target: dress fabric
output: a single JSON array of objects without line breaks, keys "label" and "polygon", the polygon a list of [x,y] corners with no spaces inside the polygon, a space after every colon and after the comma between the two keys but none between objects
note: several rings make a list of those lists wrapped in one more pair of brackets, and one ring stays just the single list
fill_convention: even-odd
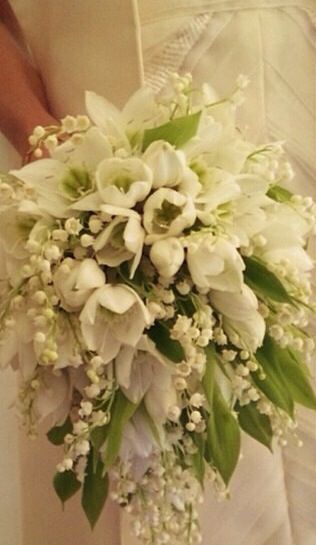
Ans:
[{"label": "dress fabric", "polygon": [[[286,147],[296,174],[291,187],[316,198],[315,179],[315,43],[316,5],[314,0],[164,0],[88,0],[55,0],[51,2],[40,0],[12,0],[12,5],[23,29],[35,62],[41,71],[52,111],[57,116],[84,111],[84,89],[94,90],[120,105],[142,81],[157,91],[163,88],[171,71],[190,72],[198,83],[209,81],[220,95],[226,95],[233,89],[236,78],[241,72],[252,78],[246,101],[240,110],[238,124],[248,138],[257,141],[286,140]],[[315,516],[316,496],[316,455],[315,415],[308,410],[300,412],[300,435],[304,442],[303,449],[290,446],[281,453],[278,449],[273,455],[248,437],[244,437],[243,456],[231,485],[232,499],[218,504],[209,491],[201,510],[203,545],[314,545],[316,538]],[[0,506],[0,534],[5,545],[139,545],[129,533],[127,518],[119,514],[117,507],[110,503],[92,535],[81,513],[78,499],[71,500],[63,514],[51,486],[51,476],[59,457],[58,449],[49,446],[43,438],[31,444],[20,435],[20,461],[18,465],[14,424],[10,415],[7,426],[0,418],[0,436],[7,444],[3,474],[5,504]],[[0,168],[6,168],[18,160],[7,144],[1,141]],[[8,384],[13,382],[10,375],[7,382],[1,377],[0,400],[2,389],[8,400]],[[13,529],[12,509],[15,513],[15,524]]]}]

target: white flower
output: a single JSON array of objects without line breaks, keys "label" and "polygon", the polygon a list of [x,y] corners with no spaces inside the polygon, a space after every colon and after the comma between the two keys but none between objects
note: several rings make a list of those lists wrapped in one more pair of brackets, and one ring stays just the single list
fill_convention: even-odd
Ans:
[{"label": "white flower", "polygon": [[93,187],[91,173],[86,168],[84,161],[76,165],[69,165],[52,158],[35,161],[25,166],[18,170],[11,171],[11,173],[30,187],[33,188],[36,194],[36,201],[38,208],[54,217],[61,218],[67,217],[72,215],[70,208],[72,204],[86,194],[92,191]]},{"label": "white flower", "polygon": [[155,422],[162,422],[166,420],[170,407],[174,406],[177,402],[177,398],[175,389],[173,385],[172,377],[174,372],[174,367],[164,359],[162,355],[158,352],[154,344],[147,336],[143,335],[136,347],[123,346],[116,358],[115,363],[116,374],[117,380],[122,390],[128,399],[137,405],[144,397],[145,406]]},{"label": "white flower", "polygon": [[89,172],[94,172],[97,166],[103,159],[111,157],[113,155],[112,148],[108,139],[98,127],[92,127],[83,134],[80,134],[80,143],[74,145],[71,139],[61,144],[52,151],[52,157],[71,166],[83,165]]},{"label": "white flower", "polygon": [[313,268],[313,261],[304,248],[304,241],[309,229],[309,225],[297,212],[287,205],[278,205],[277,212],[273,208],[267,216],[266,226],[259,233],[265,238],[265,245],[256,252],[262,259],[268,263],[278,263],[282,260],[287,260],[303,273],[309,271]]},{"label": "white flower", "polygon": [[87,301],[80,315],[81,329],[84,340],[89,350],[96,351],[103,359],[104,363],[107,363],[116,357],[122,344],[136,346],[146,326],[150,324],[150,316],[144,304],[137,294],[127,286],[122,284],[112,285],[108,284],[94,291],[94,292]]},{"label": "white flower", "polygon": [[143,223],[148,235],[145,242],[150,245],[157,240],[176,236],[181,234],[184,229],[193,225],[196,218],[196,213],[192,198],[188,195],[184,195],[172,189],[166,188],[160,188],[151,195],[144,204],[144,216]]},{"label": "white flower", "polygon": [[63,422],[69,413],[71,400],[71,387],[67,375],[62,373],[54,374],[48,369],[41,369],[39,380],[39,387],[36,391],[36,394],[33,405],[33,409],[37,417],[40,421],[48,416],[53,417],[53,424]]},{"label": "white flower", "polygon": [[[153,188],[168,187],[173,187],[178,186],[180,190],[185,190],[192,194],[192,192],[197,193],[201,186],[198,184],[197,177],[191,169],[187,167],[185,153],[181,150],[177,150],[167,142],[162,140],[158,140],[150,144],[143,155],[143,159],[153,172]],[[187,191],[190,187],[191,191]]]},{"label": "white flower", "polygon": [[72,217],[66,220],[64,225],[66,232],[70,234],[71,235],[78,235],[83,228],[83,226],[80,221],[79,219]]},{"label": "white flower", "polygon": [[37,364],[37,360],[33,342],[35,331],[33,324],[23,312],[15,314],[15,327],[6,330],[5,337],[0,340],[0,367],[4,368],[9,365],[11,365],[13,369],[18,369],[23,378],[24,379],[28,380],[33,374]]},{"label": "white flower", "polygon": [[135,157],[124,159],[117,158],[107,159],[100,163],[96,173],[96,178],[97,188],[102,202],[116,206],[128,208],[134,207],[136,203],[145,199],[151,190],[152,184],[152,173],[148,166],[139,159]]},{"label": "white flower", "polygon": [[150,250],[150,258],[157,270],[160,276],[169,278],[175,275],[180,268],[184,260],[185,256],[183,247],[178,238],[171,237],[166,239],[155,241]]},{"label": "white flower", "polygon": [[110,139],[116,149],[122,148],[130,152],[131,146],[140,141],[144,129],[157,125],[161,119],[161,123],[166,120],[161,118],[161,109],[158,107],[154,91],[148,87],[142,87],[133,94],[120,112],[119,110],[105,98],[90,91],[86,92],[86,109],[90,118]]},{"label": "white flower", "polygon": [[[212,304],[223,316],[223,326],[226,333],[233,343],[241,348],[254,352],[260,347],[263,341],[265,333],[265,321],[258,311],[258,301],[255,295],[249,287],[244,284],[240,292],[236,293],[223,292],[219,291],[212,291],[209,296]],[[237,334],[239,340],[235,339]]]},{"label": "white flower", "polygon": [[96,258],[99,263],[107,265],[111,267],[116,267],[125,261],[133,260],[130,275],[132,278],[142,256],[142,251],[145,235],[144,230],[141,225],[141,218],[135,211],[127,209],[115,207],[111,207],[111,213],[118,214],[97,237],[93,246],[96,253]]},{"label": "white flower", "polygon": [[[157,444],[149,427],[146,419],[140,411],[136,411],[131,420],[130,419],[124,428],[123,433],[119,456],[122,461],[129,464],[131,469],[132,475],[136,481],[140,480],[150,466],[151,456],[157,448]],[[157,431],[163,436],[163,430],[156,426]]]},{"label": "white flower", "polygon": [[233,175],[220,169],[212,167],[208,167],[201,159],[192,166],[198,174],[200,183],[202,188],[195,199],[198,209],[197,215],[202,222],[206,225],[210,223],[209,219],[213,215],[209,213],[213,211],[218,207],[230,202],[240,195],[240,188]]},{"label": "white flower", "polygon": [[81,309],[94,289],[98,288],[104,285],[105,281],[105,274],[94,260],[89,258],[82,261],[78,261],[68,257],[58,268],[54,275],[53,279],[56,292],[60,297],[62,306],[68,311],[76,311]]},{"label": "white flower", "polygon": [[193,281],[196,286],[200,288],[207,288],[230,292],[236,292],[240,290],[243,282],[243,276],[242,272],[245,267],[242,259],[235,247],[231,243],[224,239],[214,237],[210,234],[205,234],[200,236],[197,240],[189,243],[187,255],[187,263]]}]

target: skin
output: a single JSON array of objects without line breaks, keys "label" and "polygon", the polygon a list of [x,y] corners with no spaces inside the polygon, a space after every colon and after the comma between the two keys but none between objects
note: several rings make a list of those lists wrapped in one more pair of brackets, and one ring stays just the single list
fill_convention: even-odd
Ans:
[{"label": "skin", "polygon": [[7,0],[0,0],[0,62],[1,66],[0,75],[0,129],[20,154],[24,158],[29,148],[28,137],[36,125],[48,125],[56,123],[54,117],[50,114],[44,88],[39,74],[29,60],[24,48],[23,36],[13,12]]}]

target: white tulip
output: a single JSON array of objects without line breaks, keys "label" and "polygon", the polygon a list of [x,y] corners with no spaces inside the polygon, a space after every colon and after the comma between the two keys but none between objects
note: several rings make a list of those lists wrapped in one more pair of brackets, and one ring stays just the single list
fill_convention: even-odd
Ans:
[{"label": "white tulip", "polygon": [[83,337],[88,349],[95,351],[102,357],[104,362],[107,363],[116,357],[122,344],[132,346],[136,346],[144,330],[150,323],[150,316],[143,302],[134,290],[125,285],[121,284],[113,285],[107,284],[102,287],[94,291],[87,301],[80,315],[81,329]]},{"label": "white tulip", "polygon": [[157,240],[176,236],[181,234],[185,228],[190,227],[194,224],[196,217],[196,211],[191,196],[182,194],[172,189],[166,188],[160,188],[149,197],[145,203],[144,208],[144,216],[143,223],[148,235],[145,241],[147,244],[151,244]]},{"label": "white tulip", "polygon": [[97,189],[103,202],[112,205],[127,208],[133,208],[137,202],[143,201],[150,192],[152,185],[152,173],[149,167],[139,159],[134,157],[132,158],[122,159],[117,157],[110,159],[106,159],[99,164],[96,174]]},{"label": "white tulip", "polygon": [[70,258],[65,260],[55,273],[53,279],[55,289],[61,300],[61,304],[65,310],[72,311],[76,311],[80,310],[95,288],[103,286],[106,280],[104,273],[95,261],[89,258],[82,261],[78,261]]},{"label": "white tulip", "polygon": [[184,260],[185,256],[183,247],[178,238],[172,237],[166,239],[155,241],[150,250],[150,258],[160,276],[169,278],[175,275],[179,270]]},{"label": "white tulip", "polygon": [[189,243],[187,255],[187,263],[193,281],[196,286],[200,288],[205,288],[214,289],[227,292],[235,292],[240,291],[243,281],[243,274],[242,272],[245,267],[241,257],[233,244],[224,239],[214,237],[210,234],[202,234],[197,240]]}]

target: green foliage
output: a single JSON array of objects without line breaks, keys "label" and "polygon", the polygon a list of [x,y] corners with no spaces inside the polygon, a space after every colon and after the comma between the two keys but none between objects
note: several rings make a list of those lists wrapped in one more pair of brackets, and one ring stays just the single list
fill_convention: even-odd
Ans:
[{"label": "green foliage", "polygon": [[104,472],[104,466],[99,457],[95,468],[94,460],[95,456],[92,448],[89,454],[85,478],[83,487],[81,503],[92,529],[94,527],[101,513],[107,498],[109,485],[108,475]]},{"label": "green foliage", "polygon": [[91,432],[90,435],[90,439],[93,446],[96,451],[99,451],[102,446],[104,443],[107,437],[109,426],[108,424],[103,424],[105,425],[95,427]]},{"label": "green foliage", "polygon": [[255,383],[275,405],[287,412],[293,418],[294,406],[294,401],[288,390],[287,385],[284,379],[284,375],[280,372],[280,368],[277,361],[275,359],[273,350],[273,346],[269,337],[266,337],[262,347],[256,351],[256,358],[265,373],[265,377],[262,381],[260,377],[260,372],[253,373],[252,376]]},{"label": "green foliage", "polygon": [[240,448],[240,430],[238,422],[232,413],[231,410],[224,399],[217,385],[214,385],[212,409],[207,424],[207,446],[206,457],[208,461],[214,464],[220,473],[227,485],[233,473],[239,458]]},{"label": "green foliage", "polygon": [[[316,397],[309,380],[308,372],[305,366],[294,352],[287,348],[281,348],[272,338],[267,336],[264,343],[263,347],[257,351],[256,357],[263,368],[268,377],[275,381],[280,390],[282,390],[281,395],[283,399],[282,406],[290,415],[293,411],[294,401],[311,409],[316,409]],[[261,389],[264,391],[265,380],[261,381],[263,386]],[[278,406],[281,405],[275,401]]]},{"label": "green foliage", "polygon": [[53,485],[57,495],[63,504],[75,494],[81,487],[81,483],[77,479],[75,473],[71,470],[61,472],[57,472],[54,477],[53,481]]},{"label": "green foliage", "polygon": [[67,434],[72,432],[72,425],[71,421],[69,417],[68,416],[64,423],[60,426],[56,426],[51,429],[47,434],[47,436],[50,442],[56,446],[61,445],[64,443],[64,439],[66,435]]},{"label": "green foliage", "polygon": [[214,379],[214,373],[217,359],[216,352],[214,346],[210,344],[209,346],[205,348],[206,360],[205,372],[202,381],[204,392],[209,405],[210,409],[212,409],[213,403]]},{"label": "green foliage", "polygon": [[289,349],[282,349],[277,346],[276,354],[276,358],[278,358],[281,370],[283,373],[290,392],[296,402],[310,409],[316,410],[316,396],[309,379],[309,374],[304,363],[301,361],[299,356]]},{"label": "green foliage", "polygon": [[176,363],[181,362],[185,357],[184,351],[180,343],[176,340],[171,339],[170,335],[170,331],[167,325],[162,322],[156,322],[148,331],[147,333],[149,337],[155,344],[157,349],[165,356],[172,361]]},{"label": "green foliage", "polygon": [[270,420],[268,416],[262,414],[258,411],[254,402],[252,402],[242,407],[238,402],[235,408],[238,414],[238,418],[240,426],[247,434],[251,436],[255,439],[260,442],[271,450],[271,446],[273,433]]},{"label": "green foliage", "polygon": [[264,299],[266,298],[276,302],[293,304],[293,300],[286,290],[284,286],[273,272],[269,271],[265,264],[259,261],[258,259],[250,257],[243,257],[246,267],[244,274],[246,284],[257,294]]},{"label": "green foliage", "polygon": [[118,455],[121,444],[124,427],[133,415],[137,408],[137,405],[129,401],[120,390],[116,393],[111,412],[111,419],[106,433],[107,439],[104,453],[103,453],[102,457],[105,470],[108,470],[114,463]]},{"label": "green foliage", "polygon": [[152,142],[159,140],[163,140],[168,142],[178,148],[182,146],[192,138],[195,136],[200,122],[201,112],[196,112],[198,113],[176,118],[158,127],[145,130],[143,138],[143,146],[142,150],[145,151]]},{"label": "green foliage", "polygon": [[203,487],[205,471],[205,462],[204,458],[205,452],[205,440],[202,434],[195,433],[193,436],[193,440],[198,449],[192,456],[192,464],[194,472],[202,487]]}]

